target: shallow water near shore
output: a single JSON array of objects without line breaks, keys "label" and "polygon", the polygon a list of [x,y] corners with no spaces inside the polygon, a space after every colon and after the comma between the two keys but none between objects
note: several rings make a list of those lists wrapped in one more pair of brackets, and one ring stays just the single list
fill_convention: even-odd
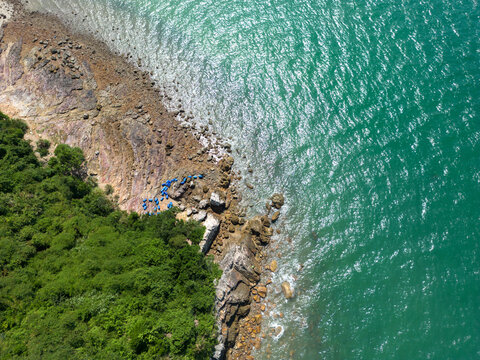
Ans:
[{"label": "shallow water near shore", "polygon": [[[278,305],[272,314],[283,312],[284,318],[266,317],[263,328],[283,326],[280,336],[266,339],[256,358],[291,359],[469,359],[480,357],[480,30],[478,3],[466,1],[398,2],[283,1],[271,2],[246,1],[136,0],[29,0],[28,7],[58,15],[79,31],[89,31],[117,51],[140,59],[144,68],[152,72],[172,100],[167,104],[173,110],[180,98],[186,111],[194,114],[196,122],[206,124],[211,119],[215,132],[225,137],[231,136],[238,168],[253,167],[254,173],[245,177],[255,188],[244,191],[252,213],[264,211],[265,199],[275,191],[284,191],[287,201],[278,225],[283,233],[277,237],[279,270],[274,276],[269,298]],[[296,296],[287,303],[276,286],[286,280],[292,283]]]}]

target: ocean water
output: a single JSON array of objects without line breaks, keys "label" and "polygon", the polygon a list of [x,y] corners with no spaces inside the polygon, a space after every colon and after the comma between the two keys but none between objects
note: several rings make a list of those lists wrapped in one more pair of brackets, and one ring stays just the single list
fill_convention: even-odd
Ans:
[{"label": "ocean water", "polygon": [[[237,169],[254,168],[254,174],[244,176],[256,188],[244,191],[252,213],[264,210],[265,199],[275,191],[284,191],[287,201],[271,253],[280,263],[267,299],[277,305],[270,315],[282,313],[283,317],[267,316],[263,328],[281,327],[281,334],[266,339],[255,356],[260,359],[480,359],[480,10],[477,0],[384,1],[294,0],[263,1],[251,0],[29,0],[28,7],[57,14],[78,30],[92,32],[115,50],[139,59],[172,98],[172,107],[179,98],[198,124],[212,123],[214,131],[232,139]],[[278,285],[287,279],[295,289],[295,298],[286,302]]]}]

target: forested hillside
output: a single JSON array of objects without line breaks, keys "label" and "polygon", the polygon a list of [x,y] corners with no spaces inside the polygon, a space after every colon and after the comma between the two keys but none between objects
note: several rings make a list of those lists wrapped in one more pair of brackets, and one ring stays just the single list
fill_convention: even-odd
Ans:
[{"label": "forested hillside", "polygon": [[[196,223],[175,220],[175,210],[166,211],[157,216],[145,217],[120,211],[94,183],[81,179],[83,156],[81,149],[60,145],[55,149],[55,156],[44,162],[38,160],[30,144],[23,139],[27,126],[0,114],[0,359],[208,359],[215,343],[214,281],[220,274],[215,264],[199,252],[198,244],[205,230]],[[49,142],[38,142],[38,152],[44,156],[48,153]]]}]

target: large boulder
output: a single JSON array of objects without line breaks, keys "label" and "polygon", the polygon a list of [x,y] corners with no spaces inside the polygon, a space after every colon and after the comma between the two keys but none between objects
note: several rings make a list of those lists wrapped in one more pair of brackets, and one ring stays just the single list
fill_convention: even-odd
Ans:
[{"label": "large boulder", "polygon": [[212,192],[210,199],[210,205],[212,209],[216,212],[222,212],[225,208],[225,197],[223,194],[216,192]]},{"label": "large boulder", "polygon": [[273,215],[272,216],[271,222],[272,220],[272,222],[276,222],[278,219],[280,215],[280,211],[275,211]]},{"label": "large boulder", "polygon": [[275,208],[280,209],[284,204],[284,198],[283,194],[277,193],[273,195],[271,199],[272,200],[272,204]]},{"label": "large boulder", "polygon": [[257,289],[258,295],[263,298],[265,298],[267,294],[267,287],[265,286],[258,286]]},{"label": "large boulder", "polygon": [[281,284],[281,285],[283,293],[286,299],[289,299],[293,297],[293,290],[292,290],[290,285],[289,282],[286,281]]},{"label": "large boulder", "polygon": [[180,199],[184,194],[188,188],[189,185],[186,183],[182,185],[180,183],[176,183],[173,193],[171,195],[172,198],[176,200]]},{"label": "large boulder", "polygon": [[241,281],[235,289],[232,289],[232,293],[231,302],[235,304],[247,304],[250,297],[250,287],[243,282]]},{"label": "large boulder", "polygon": [[247,224],[247,226],[250,230],[252,234],[256,235],[260,235],[262,232],[263,228],[263,224],[260,218],[259,217],[255,217],[255,218],[249,220]]},{"label": "large boulder", "polygon": [[201,209],[206,209],[208,207],[209,203],[207,199],[202,199],[199,203],[198,207]]},{"label": "large boulder", "polygon": [[276,272],[277,268],[278,268],[278,264],[276,260],[272,260],[269,266],[268,267],[270,271],[275,272]]},{"label": "large boulder", "polygon": [[203,239],[199,244],[201,251],[205,254],[208,252],[214,240],[218,233],[220,226],[220,220],[212,214],[208,214],[204,224],[206,228],[205,233]]},{"label": "large boulder", "polygon": [[202,210],[193,216],[194,221],[195,220],[201,222],[205,220],[207,216],[207,212],[203,210]]},{"label": "large boulder", "polygon": [[225,156],[220,162],[220,167],[222,171],[226,172],[230,171],[234,163],[234,161],[233,157],[229,156]]}]

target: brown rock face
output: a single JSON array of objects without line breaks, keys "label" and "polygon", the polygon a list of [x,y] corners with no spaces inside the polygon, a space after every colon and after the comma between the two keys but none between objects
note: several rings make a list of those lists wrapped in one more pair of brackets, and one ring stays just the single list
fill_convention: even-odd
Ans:
[{"label": "brown rock face", "polygon": [[265,206],[266,206],[267,213],[269,213],[271,209],[271,204],[268,202],[267,201]]},{"label": "brown rock face", "polygon": [[238,316],[242,318],[248,315],[248,314],[250,310],[250,305],[245,305],[240,307],[239,307],[237,312]]},{"label": "brown rock face", "polygon": [[[191,134],[187,134],[179,127],[174,114],[166,112],[159,100],[159,94],[153,87],[145,85],[138,77],[147,79],[148,75],[139,71],[119,57],[112,55],[104,45],[87,37],[73,36],[54,19],[38,14],[30,14],[28,21],[34,25],[26,32],[22,21],[8,23],[4,31],[3,41],[0,45],[0,110],[11,116],[25,119],[30,129],[28,135],[33,141],[38,137],[50,139],[54,143],[64,143],[81,148],[84,152],[90,174],[96,174],[99,184],[111,184],[119,196],[119,204],[122,209],[139,211],[141,207],[141,197],[157,193],[166,176],[172,177],[178,168],[187,169],[189,174],[200,173],[201,162],[188,161],[188,153],[196,154],[202,147]],[[58,45],[61,39],[71,38],[72,46]],[[33,41],[34,36],[47,42],[43,45]],[[206,162],[207,154],[196,157]],[[179,190],[178,198],[183,195],[184,189]]]},{"label": "brown rock face", "polygon": [[230,184],[231,180],[229,175],[225,173],[223,173],[220,178],[219,182],[219,186],[223,187],[224,188],[228,188]]}]

